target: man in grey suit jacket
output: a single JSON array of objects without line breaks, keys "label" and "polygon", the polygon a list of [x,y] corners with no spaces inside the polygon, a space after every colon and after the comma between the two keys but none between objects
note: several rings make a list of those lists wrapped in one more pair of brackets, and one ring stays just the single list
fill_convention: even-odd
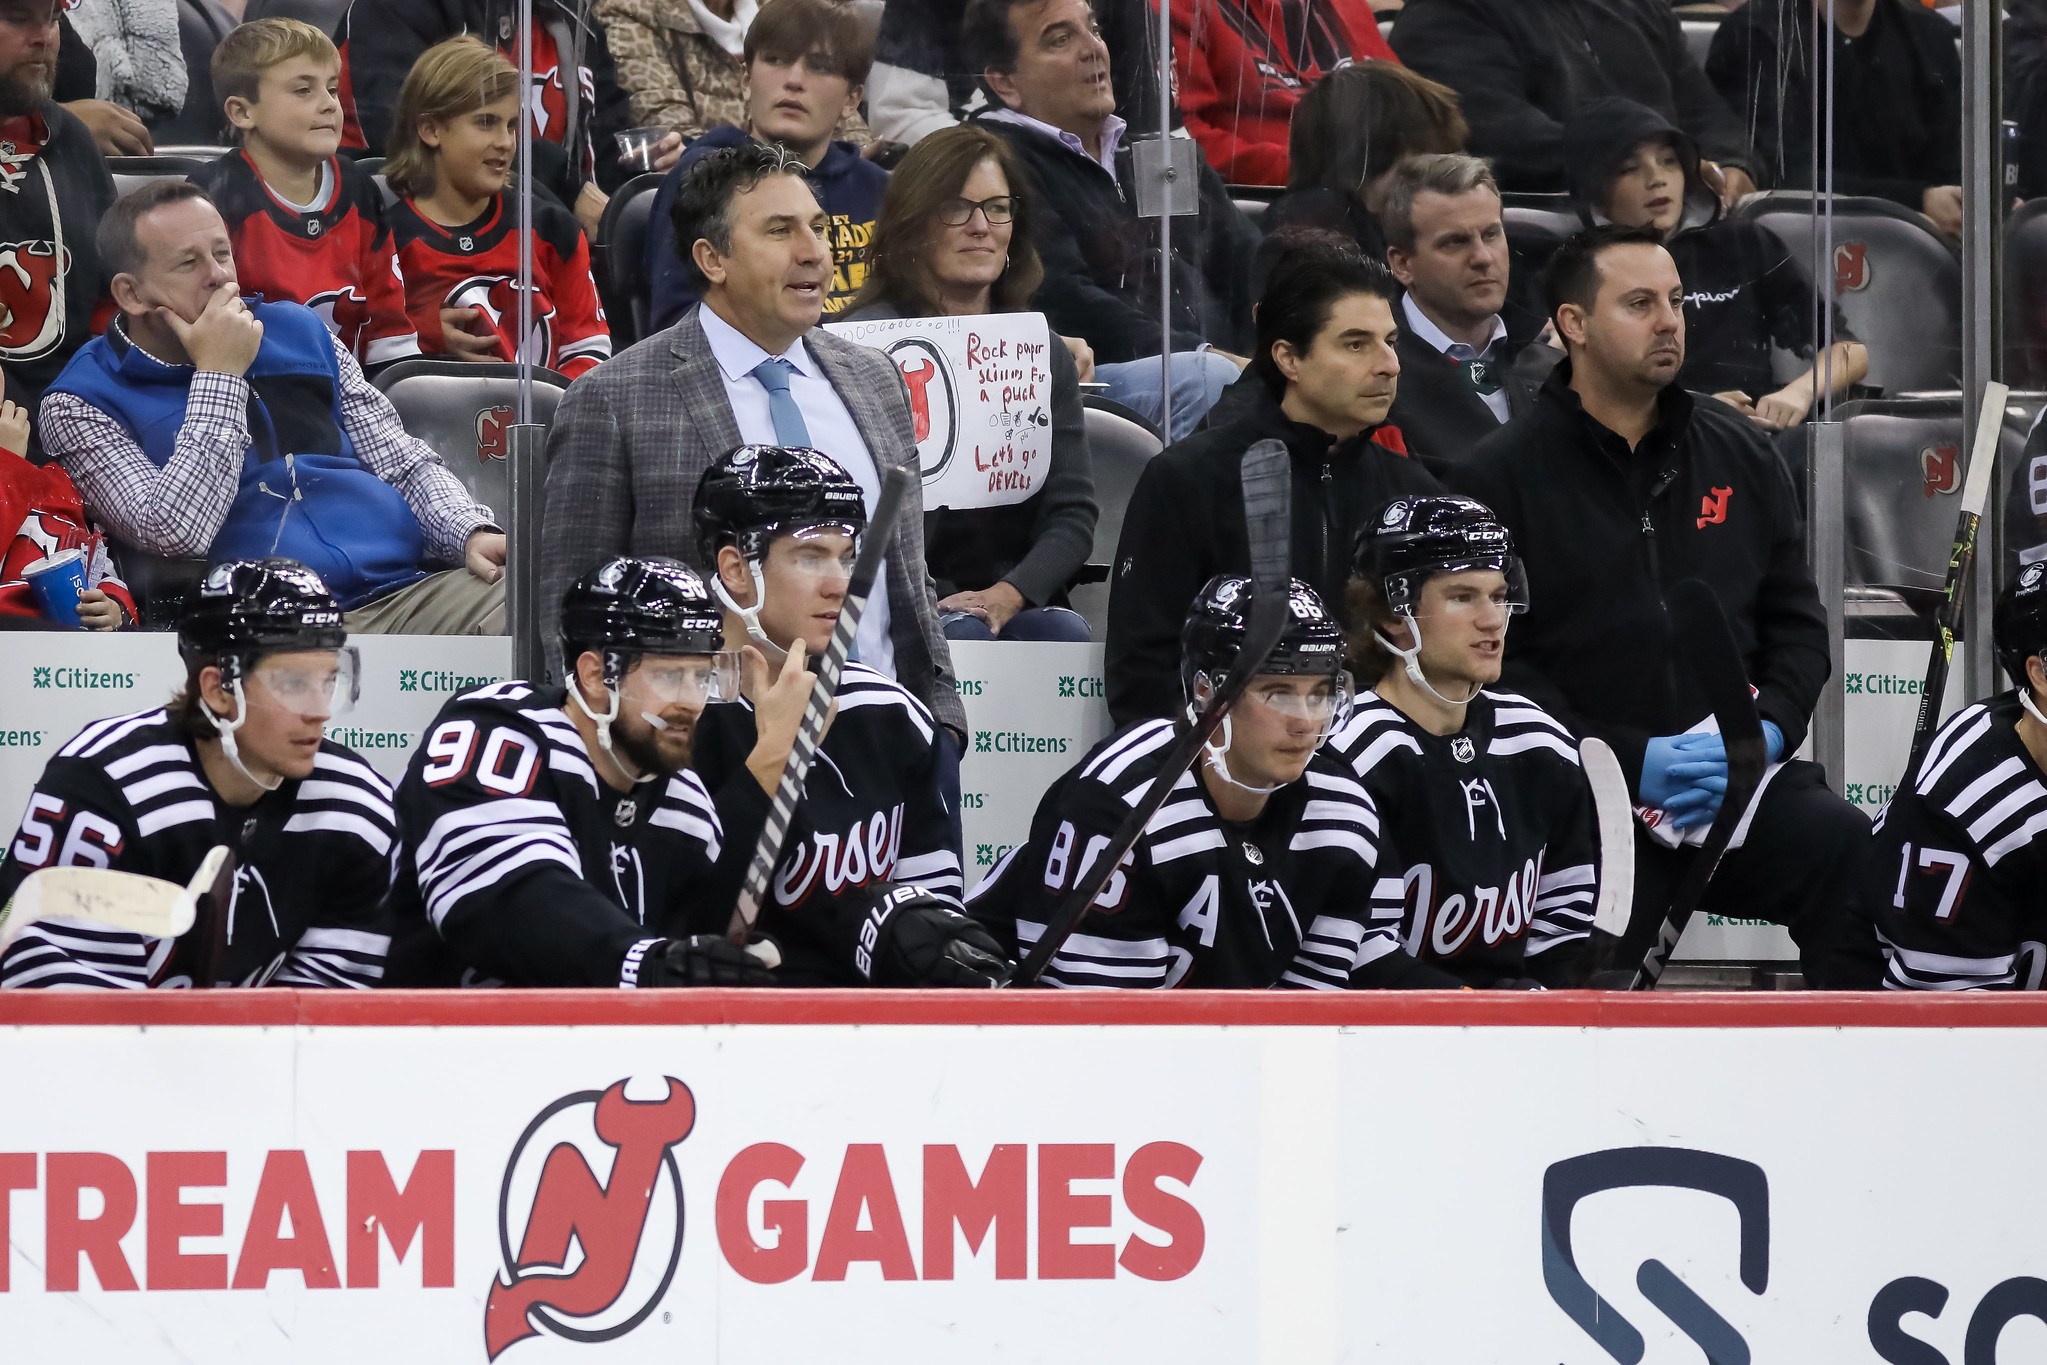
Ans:
[{"label": "man in grey suit jacket", "polygon": [[[553,658],[556,613],[563,590],[592,564],[617,553],[671,555],[712,574],[716,566],[698,563],[692,502],[700,476],[711,463],[742,443],[816,446],[861,481],[872,511],[882,469],[917,466],[908,392],[894,364],[881,352],[845,341],[817,327],[833,269],[826,219],[802,174],[803,165],[771,145],[753,144],[715,152],[698,163],[676,199],[677,240],[700,283],[702,301],[670,329],[654,334],[574,383],[561,402],[550,435],[540,572],[541,631]],[[887,559],[887,594],[870,600],[855,650],[863,662],[895,677],[963,742],[968,728],[925,562],[921,497],[914,485]]]}]

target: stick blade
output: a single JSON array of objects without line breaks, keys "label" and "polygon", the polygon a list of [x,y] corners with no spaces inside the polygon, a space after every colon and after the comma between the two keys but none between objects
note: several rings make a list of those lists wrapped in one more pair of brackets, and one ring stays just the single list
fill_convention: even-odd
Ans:
[{"label": "stick blade", "polygon": [[175,883],[130,873],[88,867],[68,866],[39,869],[22,881],[0,920],[0,952],[32,924],[54,920],[81,921],[100,927],[156,938],[175,938],[190,930],[194,921],[194,899]]},{"label": "stick blade", "polygon": [[1610,746],[1597,737],[1589,737],[1580,744],[1580,757],[1593,797],[1601,859],[1593,924],[1596,931],[1618,938],[1624,936],[1629,925],[1634,895],[1635,869],[1635,840],[1633,808],[1625,774]]}]

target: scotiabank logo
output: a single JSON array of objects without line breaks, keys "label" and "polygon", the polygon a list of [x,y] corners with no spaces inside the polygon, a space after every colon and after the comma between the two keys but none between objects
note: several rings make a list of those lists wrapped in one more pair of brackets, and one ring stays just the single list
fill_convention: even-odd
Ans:
[{"label": "scotiabank logo", "polygon": [[[684,1193],[672,1149],[695,1125],[695,1100],[685,1084],[666,1077],[667,1095],[662,1100],[636,1101],[625,1097],[626,1081],[564,1097],[543,1109],[522,1134],[507,1163],[499,1202],[499,1233],[505,1274],[491,1286],[485,1313],[486,1349],[493,1361],[513,1343],[546,1332],[582,1343],[603,1342],[626,1334],[645,1320],[666,1292],[679,1262],[684,1232]],[[609,1168],[609,1179],[600,1184],[592,1168]],[[572,1242],[580,1248],[580,1260],[570,1269]]]}]

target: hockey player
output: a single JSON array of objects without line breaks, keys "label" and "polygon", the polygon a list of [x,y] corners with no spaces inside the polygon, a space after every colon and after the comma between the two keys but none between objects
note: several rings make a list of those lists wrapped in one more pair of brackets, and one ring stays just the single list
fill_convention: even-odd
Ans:
[{"label": "hockey player", "polygon": [[[1194,768],[1183,775],[1076,931],[1050,960],[1043,981],[1061,987],[1233,987],[1460,986],[1462,981],[1403,952],[1397,937],[1397,903],[1376,898],[1383,864],[1380,817],[1369,794],[1340,763],[1319,750],[1350,704],[1341,633],[1312,588],[1293,580],[1286,631]],[[970,897],[969,912],[1026,952],[1037,942],[1058,902],[1081,878],[1151,782],[1175,738],[1177,721],[1138,720],[1104,739],[1040,801],[1028,843],[1005,858]],[[1203,705],[1233,665],[1244,638],[1252,588],[1244,577],[1213,578],[1192,605],[1182,635],[1181,679],[1189,712]]]},{"label": "hockey player", "polygon": [[38,868],[67,865],[109,868],[185,884],[215,845],[227,844],[236,860],[234,891],[225,920],[205,917],[178,939],[151,939],[68,920],[33,924],[0,959],[0,987],[138,988],[204,985],[370,987],[382,976],[389,942],[383,916],[395,838],[390,786],[357,755],[321,736],[325,722],[351,707],[359,686],[355,649],[346,645],[341,610],[315,574],[292,560],[222,562],[210,571],[178,633],[188,682],[167,707],[95,721],[59,750],[32,792],[18,833],[0,867],[0,904]]},{"label": "hockey player", "polygon": [[2047,874],[2047,716],[2047,565],[2030,564],[1996,604],[1993,624],[1996,653],[2015,688],[1964,708],[1946,722],[1879,815],[1862,888],[1887,961],[1884,985],[1895,990],[2041,989],[2047,961],[2047,913],[2041,898]]},{"label": "hockey player", "polygon": [[562,687],[509,681],[459,695],[442,709],[399,785],[397,805],[405,839],[394,900],[398,935],[390,979],[397,985],[635,986],[768,984],[763,964],[720,937],[768,806],[767,789],[750,767],[780,773],[809,689],[797,674],[763,694],[764,733],[717,799],[688,765],[706,702],[737,695],[738,658],[724,649],[719,615],[701,578],[685,565],[663,558],[614,557],[591,569],[563,595],[563,654],[573,669]]},{"label": "hockey player", "polygon": [[[473,37],[440,42],[419,58],[401,92],[384,175],[400,201],[389,211],[407,292],[407,308],[425,350],[455,359],[510,362],[518,358],[519,231],[517,205],[508,197],[519,107],[517,69]],[[577,379],[611,355],[611,340],[592,274],[589,247],[575,216],[548,194],[534,194],[530,353],[532,360]]]},{"label": "hockey player", "polygon": [[[785,983],[797,985],[991,985],[1004,967],[995,942],[956,909],[963,884],[958,850],[939,787],[935,719],[907,690],[874,670],[848,660],[841,674],[833,718],[808,775],[804,796],[773,877],[758,929],[779,945]],[[716,566],[715,590],[725,609],[727,636],[747,635],[783,677],[829,645],[867,518],[860,486],[838,465],[818,450],[743,445],[710,465],[697,486],[694,513],[703,563]],[[755,708],[742,704],[709,708],[698,727],[696,769],[713,790],[736,780],[758,744]],[[903,899],[890,893],[891,883],[914,884],[930,894]]]},{"label": "hockey player", "polygon": [[1373,688],[1364,691],[1329,746],[1373,796],[1397,859],[1381,869],[1402,906],[1401,940],[1410,953],[1476,987],[1572,986],[1589,937],[1596,889],[1597,838],[1590,794],[1570,732],[1527,698],[1497,688],[1509,620],[1527,601],[1527,585],[1508,533],[1481,503],[1455,495],[1396,500],[1360,538],[1348,597],[1353,667]]}]

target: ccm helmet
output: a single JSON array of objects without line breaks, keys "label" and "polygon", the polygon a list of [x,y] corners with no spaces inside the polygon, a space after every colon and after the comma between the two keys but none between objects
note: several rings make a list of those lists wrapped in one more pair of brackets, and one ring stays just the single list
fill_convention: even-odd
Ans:
[{"label": "ccm helmet", "polygon": [[[699,573],[681,562],[662,556],[613,556],[586,572],[563,594],[561,633],[568,696],[595,723],[601,748],[613,755],[612,726],[620,714],[622,681],[640,655],[709,656],[710,663],[703,694],[709,700],[730,699],[738,694],[737,656],[723,651],[722,616]],[[601,713],[590,709],[574,674],[577,660],[589,650],[600,653],[607,708]],[[666,721],[650,710],[640,714],[654,729],[667,729]],[[653,780],[658,774],[640,774],[638,781]]]},{"label": "ccm helmet", "polygon": [[1475,570],[1496,570],[1506,577],[1510,610],[1524,612],[1528,603],[1527,581],[1519,557],[1514,553],[1511,535],[1485,505],[1473,499],[1454,495],[1433,495],[1395,500],[1384,509],[1374,526],[1360,532],[1355,549],[1354,572],[1380,582],[1389,609],[1397,616],[1412,615],[1420,601],[1424,583],[1434,575]]}]

